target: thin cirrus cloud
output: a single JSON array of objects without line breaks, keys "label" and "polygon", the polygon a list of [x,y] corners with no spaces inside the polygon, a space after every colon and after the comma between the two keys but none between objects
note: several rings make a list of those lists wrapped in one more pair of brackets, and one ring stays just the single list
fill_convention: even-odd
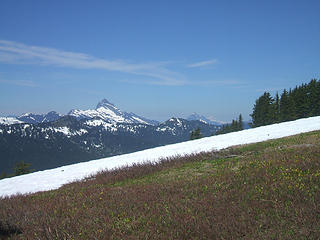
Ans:
[{"label": "thin cirrus cloud", "polygon": [[15,64],[51,65],[55,66],[68,67],[80,69],[103,69],[109,71],[115,71],[144,76],[151,79],[146,83],[160,85],[182,85],[186,84],[184,76],[177,72],[169,70],[166,66],[167,63],[160,62],[150,63],[131,63],[121,60],[108,60],[94,57],[87,54],[63,51],[57,49],[27,45],[11,41],[0,40],[0,62]]},{"label": "thin cirrus cloud", "polygon": [[0,83],[13,85],[27,87],[34,87],[38,86],[32,81],[26,80],[14,80],[0,79]]},{"label": "thin cirrus cloud", "polygon": [[225,79],[223,80],[214,80],[200,81],[196,84],[201,85],[214,85],[219,86],[232,85],[237,86],[245,84],[246,83],[238,80],[233,80]]},{"label": "thin cirrus cloud", "polygon": [[212,60],[203,61],[190,64],[187,65],[187,67],[192,68],[196,68],[208,66],[217,64],[218,62],[218,60],[216,59],[210,59]]}]

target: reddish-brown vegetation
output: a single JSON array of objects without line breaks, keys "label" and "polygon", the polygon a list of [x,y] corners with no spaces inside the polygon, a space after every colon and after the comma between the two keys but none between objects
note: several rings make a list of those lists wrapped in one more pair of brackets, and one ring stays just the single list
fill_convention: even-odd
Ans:
[{"label": "reddish-brown vegetation", "polygon": [[157,164],[140,165],[108,172],[102,172],[96,176],[89,177],[84,181],[68,184],[57,190],[24,196],[17,196],[0,200],[0,231],[3,237],[14,239],[320,239],[320,132],[314,132],[293,137],[240,147],[222,151],[164,160]]}]

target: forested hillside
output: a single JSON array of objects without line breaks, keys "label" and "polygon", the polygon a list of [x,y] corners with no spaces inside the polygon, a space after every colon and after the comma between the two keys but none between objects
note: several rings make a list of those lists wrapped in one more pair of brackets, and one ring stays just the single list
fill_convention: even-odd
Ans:
[{"label": "forested hillside", "polygon": [[316,79],[312,79],[308,84],[304,84],[297,86],[293,89],[290,88],[289,90],[284,89],[280,96],[279,96],[278,92],[273,98],[269,92],[266,92],[256,100],[251,116],[252,118],[252,126],[255,127],[276,123],[294,120],[301,118],[316,116],[320,115],[320,81]]},{"label": "forested hillside", "polygon": [[200,127],[203,136],[209,136],[215,133],[219,126],[211,125],[195,120],[189,121],[182,119],[172,118],[167,121],[156,126],[136,123],[112,123],[99,118],[91,119],[82,119],[78,120],[74,117],[70,116],[65,116],[53,122],[34,124],[28,124],[0,125],[0,177],[14,172],[13,168],[21,161],[31,164],[31,168],[36,171],[48,169],[89,160],[128,153],[159,146],[186,141],[190,138],[190,132]]}]

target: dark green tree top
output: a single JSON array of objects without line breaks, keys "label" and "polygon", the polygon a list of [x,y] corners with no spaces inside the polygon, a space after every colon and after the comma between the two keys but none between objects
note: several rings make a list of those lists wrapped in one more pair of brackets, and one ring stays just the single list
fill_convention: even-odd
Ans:
[{"label": "dark green tree top", "polygon": [[203,137],[203,134],[202,136],[200,128],[195,129],[197,130],[192,131],[190,136],[190,140],[199,139]]},{"label": "dark green tree top", "polygon": [[23,162],[25,161],[20,161],[14,168],[14,175],[16,176],[25,174],[30,173],[31,173],[30,166],[32,165],[28,163]]}]

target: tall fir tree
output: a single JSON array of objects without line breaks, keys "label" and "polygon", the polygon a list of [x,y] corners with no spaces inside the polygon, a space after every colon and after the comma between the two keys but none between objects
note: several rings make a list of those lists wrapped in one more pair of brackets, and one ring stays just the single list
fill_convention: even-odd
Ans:
[{"label": "tall fir tree", "polygon": [[243,130],[243,121],[242,114],[240,114],[238,119],[236,120],[233,119],[231,124],[224,124],[216,133],[216,135],[228,133],[238,131]]},{"label": "tall fir tree", "polygon": [[284,89],[280,99],[280,118],[281,122],[294,120],[296,115],[295,104],[292,96],[292,92],[290,88],[290,90],[288,93],[286,89]]},{"label": "tall fir tree", "polygon": [[320,82],[317,82],[316,79],[312,79],[309,84],[309,115],[307,116],[312,116],[319,115],[320,113],[320,105],[319,107],[320,101]]},{"label": "tall fir tree", "polygon": [[275,111],[274,106],[274,100],[268,92],[264,92],[264,93],[256,102],[253,109],[253,113],[251,114],[252,120],[252,127],[256,127],[270,124],[274,122]]},{"label": "tall fir tree", "polygon": [[277,123],[278,122],[280,121],[280,100],[278,92],[277,92],[275,97],[274,106],[274,114],[273,121]]},{"label": "tall fir tree", "polygon": [[199,139],[203,137],[202,133],[201,132],[200,128],[199,128],[195,129],[195,130],[191,132],[190,139],[191,140]]},{"label": "tall fir tree", "polygon": [[19,164],[18,162],[14,168],[14,175],[17,176],[33,172],[30,169],[31,164],[27,163],[23,162],[25,161],[20,161]]},{"label": "tall fir tree", "polygon": [[242,114],[239,115],[238,124],[238,130],[243,130],[244,129],[243,126],[243,119]]},{"label": "tall fir tree", "polygon": [[0,175],[0,179],[6,178],[7,176],[7,174],[6,173],[2,171]]}]

